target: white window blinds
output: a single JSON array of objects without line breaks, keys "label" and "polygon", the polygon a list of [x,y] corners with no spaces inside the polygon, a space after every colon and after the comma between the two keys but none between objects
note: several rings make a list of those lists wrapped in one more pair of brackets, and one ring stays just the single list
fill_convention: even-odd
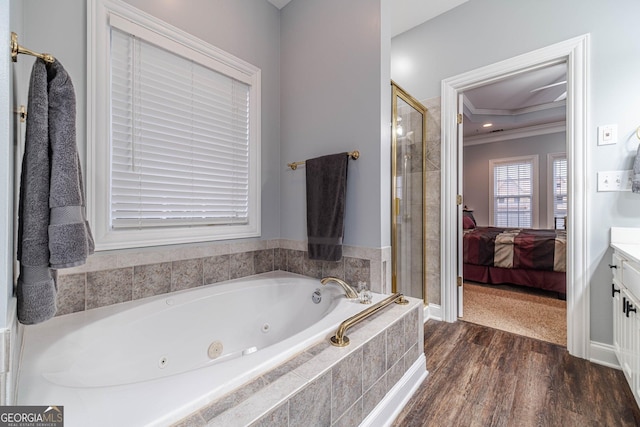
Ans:
[{"label": "white window blinds", "polygon": [[128,33],[111,28],[111,171],[110,175],[111,207],[111,226],[115,229],[248,223],[250,162],[249,107],[250,86],[224,74],[158,47]]},{"label": "white window blinds", "polygon": [[533,224],[533,213],[532,209],[534,192],[533,169],[533,160],[523,160],[493,164],[493,203],[494,225],[498,227],[518,227],[531,228]]},{"label": "white window blinds", "polygon": [[567,158],[553,158],[553,174],[552,178],[553,194],[553,205],[554,227],[560,229],[566,229],[567,203],[568,203],[567,190]]}]

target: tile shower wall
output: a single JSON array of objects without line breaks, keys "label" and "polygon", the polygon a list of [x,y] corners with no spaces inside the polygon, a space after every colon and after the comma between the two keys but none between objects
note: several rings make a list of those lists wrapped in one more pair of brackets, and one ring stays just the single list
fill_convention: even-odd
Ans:
[{"label": "tile shower wall", "polygon": [[441,219],[441,98],[437,97],[420,102],[427,107],[427,135],[425,159],[426,167],[426,270],[428,300],[430,304],[441,305],[441,282],[440,259],[441,237],[440,229]]},{"label": "tile shower wall", "polygon": [[333,276],[354,284],[360,281],[369,282],[374,290],[381,291],[380,268],[374,268],[381,264],[379,250],[345,247],[345,254],[360,254],[364,257],[345,256],[339,262],[324,262],[307,259],[304,242],[276,241],[259,241],[234,245],[205,245],[171,250],[167,248],[137,252],[113,254],[99,254],[92,256],[84,266],[59,271],[57,300],[58,306],[57,315],[62,315],[219,282],[271,271],[282,270],[317,278]]}]

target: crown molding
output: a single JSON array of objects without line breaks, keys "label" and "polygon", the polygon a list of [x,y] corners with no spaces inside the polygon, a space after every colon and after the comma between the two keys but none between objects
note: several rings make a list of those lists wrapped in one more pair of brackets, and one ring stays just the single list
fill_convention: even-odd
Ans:
[{"label": "crown molding", "polygon": [[470,146],[509,140],[562,132],[566,132],[566,125],[564,121],[531,126],[510,130],[463,138],[463,146]]}]

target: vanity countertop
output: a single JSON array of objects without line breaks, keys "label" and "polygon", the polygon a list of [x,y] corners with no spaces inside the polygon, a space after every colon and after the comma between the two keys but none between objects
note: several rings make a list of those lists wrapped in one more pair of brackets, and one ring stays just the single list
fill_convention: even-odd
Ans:
[{"label": "vanity countertop", "polygon": [[612,227],[611,230],[611,247],[622,253],[623,255],[640,264],[640,228]]}]

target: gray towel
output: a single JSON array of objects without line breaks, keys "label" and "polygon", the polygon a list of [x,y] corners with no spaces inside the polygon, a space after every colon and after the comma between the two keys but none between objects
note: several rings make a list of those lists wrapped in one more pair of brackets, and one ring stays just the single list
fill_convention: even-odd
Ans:
[{"label": "gray towel", "polygon": [[636,156],[634,162],[633,168],[632,191],[634,193],[640,193],[640,144],[638,147]]},{"label": "gray towel", "polygon": [[21,323],[30,324],[40,323],[54,316],[56,311],[56,272],[51,268],[62,268],[83,264],[94,249],[93,240],[84,212],[84,193],[75,137],[75,95],[71,80],[59,61],[49,65],[37,58],[32,69],[29,91],[27,123],[21,180],[18,231],[18,259],[20,263],[20,272],[16,292],[18,303],[18,318]]},{"label": "gray towel", "polygon": [[344,220],[347,180],[348,152],[306,160],[305,164],[306,174],[307,209],[308,255],[311,260],[339,261],[342,257],[342,243],[344,231]]},{"label": "gray towel", "polygon": [[50,218],[48,230],[49,238],[50,266],[55,269],[72,267],[84,264],[88,256],[93,253],[94,243],[86,217],[84,189],[80,163],[76,141],[76,107],[74,87],[69,76],[58,60],[47,67],[48,74],[49,130],[49,144],[51,160],[50,192],[49,196]]}]

